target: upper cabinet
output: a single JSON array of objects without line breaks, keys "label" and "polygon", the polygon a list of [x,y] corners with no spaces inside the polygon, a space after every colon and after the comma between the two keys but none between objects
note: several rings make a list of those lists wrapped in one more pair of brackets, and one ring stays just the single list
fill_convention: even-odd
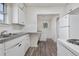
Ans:
[{"label": "upper cabinet", "polygon": [[64,27],[69,26],[69,17],[70,15],[69,14],[64,16],[59,20],[59,27]]},{"label": "upper cabinet", "polygon": [[0,10],[0,17],[1,15],[0,20],[0,26],[9,25],[17,25],[24,26],[25,24],[25,20],[26,18],[25,19],[26,15],[25,11],[26,13],[26,8],[24,3],[1,3],[0,6],[1,7]]},{"label": "upper cabinet", "polygon": [[18,10],[18,14],[19,22],[20,24],[24,24],[25,18],[25,14],[23,10],[19,8]]},{"label": "upper cabinet", "polygon": [[21,3],[19,3],[18,6],[21,10],[23,10],[25,6],[25,4]]},{"label": "upper cabinet", "polygon": [[13,4],[12,7],[13,8],[12,11],[12,24],[17,24],[24,25],[25,19],[25,17],[24,6],[25,8],[24,4]]},{"label": "upper cabinet", "polygon": [[65,14],[69,13],[78,8],[79,8],[79,3],[70,3],[72,4],[68,4],[65,8],[65,12],[67,12]]}]

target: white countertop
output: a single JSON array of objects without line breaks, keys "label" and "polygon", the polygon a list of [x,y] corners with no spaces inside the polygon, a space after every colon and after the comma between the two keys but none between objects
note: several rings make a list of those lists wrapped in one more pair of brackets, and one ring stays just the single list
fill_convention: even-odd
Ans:
[{"label": "white countertop", "polygon": [[71,51],[76,55],[79,56],[79,45],[77,45],[67,42],[67,40],[59,39],[57,40],[60,42]]}]

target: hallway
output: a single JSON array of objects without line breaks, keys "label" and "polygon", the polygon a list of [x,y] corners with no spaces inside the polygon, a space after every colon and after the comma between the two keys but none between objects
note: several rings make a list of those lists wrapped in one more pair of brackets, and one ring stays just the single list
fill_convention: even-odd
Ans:
[{"label": "hallway", "polygon": [[38,47],[30,47],[26,53],[25,55],[28,56],[56,56],[57,54],[57,49],[55,41],[54,43],[52,39],[47,39],[47,41],[40,41],[38,45]]}]

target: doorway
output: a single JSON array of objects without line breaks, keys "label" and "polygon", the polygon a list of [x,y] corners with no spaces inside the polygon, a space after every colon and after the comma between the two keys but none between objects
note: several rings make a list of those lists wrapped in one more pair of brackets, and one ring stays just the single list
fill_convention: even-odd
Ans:
[{"label": "doorway", "polygon": [[40,32],[41,32],[40,38],[38,42],[38,47],[31,47],[28,52],[27,55],[30,56],[28,55],[33,56],[57,56],[57,38],[56,40],[57,36],[57,24],[58,16],[60,15],[56,14],[38,14],[37,17],[37,31]]}]

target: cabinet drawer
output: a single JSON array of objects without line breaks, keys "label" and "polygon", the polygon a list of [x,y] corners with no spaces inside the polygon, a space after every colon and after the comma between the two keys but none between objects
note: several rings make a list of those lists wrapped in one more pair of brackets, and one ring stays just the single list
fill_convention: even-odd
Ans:
[{"label": "cabinet drawer", "polygon": [[7,42],[5,42],[5,44],[6,48],[4,49],[7,49],[13,46],[26,38],[25,34],[24,36],[19,37]]},{"label": "cabinet drawer", "polygon": [[[28,36],[29,35],[25,36],[26,37],[21,39],[23,39],[20,43],[19,41],[19,45],[18,43],[14,45],[12,46],[14,47],[10,47],[10,48],[6,50],[6,55],[9,56],[24,56],[26,52],[30,46],[29,45],[29,41],[30,41]],[[19,46],[20,45],[22,46]]]},{"label": "cabinet drawer", "polygon": [[24,42],[26,41],[23,41],[21,42],[17,45],[7,50],[6,51],[6,56],[24,56],[25,53],[24,48]]}]

